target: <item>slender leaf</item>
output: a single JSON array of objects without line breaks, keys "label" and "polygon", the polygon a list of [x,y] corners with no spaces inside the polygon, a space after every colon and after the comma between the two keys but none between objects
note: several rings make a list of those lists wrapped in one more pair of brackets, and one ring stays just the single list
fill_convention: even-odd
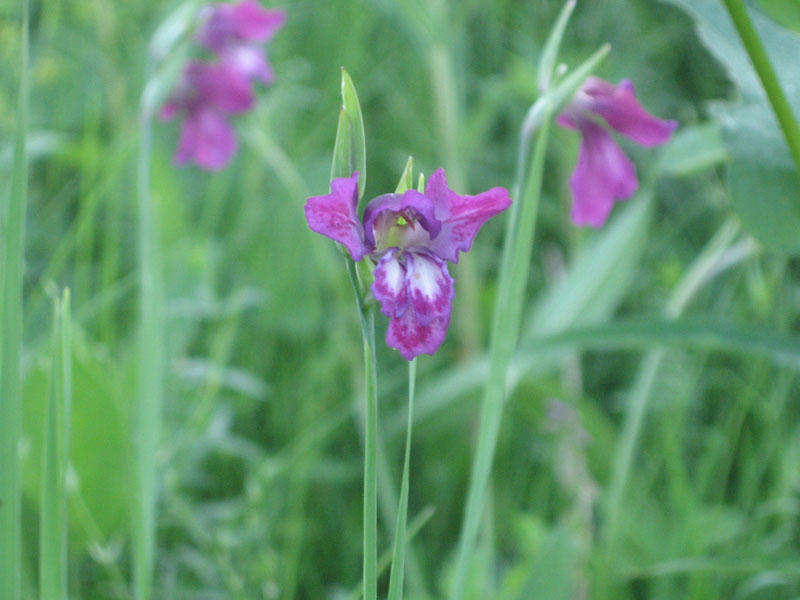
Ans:
[{"label": "slender leaf", "polygon": [[540,57],[538,73],[539,81],[539,90],[544,92],[550,88],[554,66],[557,59],[558,53],[565,30],[576,4],[576,0],[568,0],[564,5],[555,24],[552,29],[545,44]]}]

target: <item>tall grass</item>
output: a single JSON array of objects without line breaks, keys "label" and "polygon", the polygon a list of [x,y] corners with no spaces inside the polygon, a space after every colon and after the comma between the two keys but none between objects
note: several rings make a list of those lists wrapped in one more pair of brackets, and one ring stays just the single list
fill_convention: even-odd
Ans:
[{"label": "tall grass", "polygon": [[25,222],[28,194],[28,51],[29,3],[25,0],[20,4],[22,14],[20,31],[19,80],[13,153],[13,162],[9,192],[0,212],[0,295],[0,424],[0,530],[0,599],[13,600],[20,598],[22,565],[21,512],[21,482],[19,449],[21,438],[22,399],[21,365],[23,336],[22,291],[24,271]]}]

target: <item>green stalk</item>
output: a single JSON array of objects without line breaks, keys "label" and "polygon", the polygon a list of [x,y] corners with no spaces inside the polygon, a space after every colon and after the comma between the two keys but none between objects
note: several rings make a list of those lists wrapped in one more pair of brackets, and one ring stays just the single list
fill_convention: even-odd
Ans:
[{"label": "green stalk", "polygon": [[405,564],[406,530],[410,469],[410,457],[413,417],[413,409],[415,393],[416,365],[416,358],[409,362],[409,379],[408,420],[404,462],[400,495],[397,514],[397,522],[395,530],[395,539],[391,569],[388,600],[402,600],[403,582]]},{"label": "green stalk", "polygon": [[2,308],[0,315],[0,536],[0,599],[5,600],[18,600],[21,596],[21,556],[22,552],[21,517],[21,484],[18,448],[21,436],[21,415],[22,409],[20,364],[22,345],[22,288],[24,264],[24,246],[28,175],[27,152],[28,100],[28,0],[23,0],[22,7],[20,82],[17,109],[13,164],[9,196],[0,213],[2,232],[0,237],[0,301]]},{"label": "green stalk", "polygon": [[69,428],[71,397],[71,339],[69,290],[65,290],[62,302],[56,300],[54,315],[54,338],[50,390],[45,420],[45,434],[43,454],[43,470],[41,500],[40,551],[40,600],[67,600],[67,510],[66,477],[69,453]]},{"label": "green stalk", "polygon": [[506,376],[511,357],[518,341],[524,293],[531,257],[536,220],[541,192],[541,184],[550,123],[549,115],[543,121],[530,167],[525,195],[512,205],[502,260],[499,287],[493,315],[489,373],[482,404],[478,442],[470,480],[465,513],[459,543],[453,591],[451,597],[455,600],[464,599],[470,561],[482,518],[483,507],[498,436],[505,398]]},{"label": "green stalk", "polygon": [[785,96],[772,64],[755,28],[743,0],[722,0],[725,5],[766,93],[774,113],[777,118],[791,152],[800,175],[800,127]]},{"label": "green stalk", "polygon": [[361,323],[364,352],[365,386],[365,443],[363,527],[363,596],[365,600],[377,600],[377,433],[378,427],[377,378],[375,348],[374,311],[371,307],[366,306],[357,273],[357,265],[346,256],[347,269],[355,292]]},{"label": "green stalk", "polygon": [[136,600],[147,600],[151,597],[156,535],[157,457],[161,426],[161,410],[164,392],[164,344],[163,286],[156,225],[150,193],[150,160],[152,137],[152,123],[153,89],[149,83],[143,94],[140,118],[140,139],[138,171],[139,303],[137,388],[133,411],[133,432],[135,475],[135,488],[132,527],[134,596]]}]

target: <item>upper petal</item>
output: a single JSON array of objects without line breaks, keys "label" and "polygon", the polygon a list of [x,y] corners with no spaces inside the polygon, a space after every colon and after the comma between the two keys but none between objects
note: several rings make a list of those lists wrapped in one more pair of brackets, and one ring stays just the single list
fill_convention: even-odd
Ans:
[{"label": "upper petal", "polygon": [[408,306],[408,291],[406,281],[406,266],[399,260],[397,248],[391,248],[379,261],[373,273],[375,278],[371,288],[373,296],[380,304],[382,313],[390,317],[402,314]]},{"label": "upper petal", "polygon": [[192,161],[206,170],[215,171],[219,170],[226,166],[235,153],[237,148],[235,132],[224,116],[210,108],[199,108],[188,113],[182,127],[178,148],[175,157],[175,163],[182,164]]},{"label": "upper petal", "polygon": [[388,346],[399,350],[405,359],[409,361],[421,354],[426,353],[431,355],[436,352],[444,340],[449,322],[449,313],[445,316],[435,318],[427,324],[422,324],[413,310],[405,310],[401,316],[392,318],[386,333],[386,342]]},{"label": "upper petal", "polygon": [[578,163],[570,181],[571,188],[573,195],[572,220],[577,225],[601,226],[606,220],[616,199],[627,198],[637,190],[638,184],[635,167],[608,132],[596,123],[587,119],[580,123],[582,139]]},{"label": "upper petal", "polygon": [[[434,204],[429,198],[415,190],[408,190],[402,194],[386,194],[377,197],[370,201],[364,212],[364,226],[367,243],[374,247],[381,242],[387,243],[391,228],[397,228],[398,217],[405,216],[409,222],[402,236],[405,242],[404,247],[409,247],[413,238],[420,238],[420,243],[427,243],[429,238],[434,238],[440,233],[442,225],[436,217]],[[420,232],[415,229],[418,223],[427,234],[420,236]],[[377,233],[378,243],[375,242]]]},{"label": "upper petal", "polygon": [[616,86],[597,77],[589,77],[581,89],[589,110],[601,116],[612,128],[643,146],[650,147],[666,143],[678,125],[677,121],[659,119],[648,113],[636,99],[635,88],[630,80],[624,80]]},{"label": "upper petal", "polygon": [[407,254],[408,265],[406,273],[406,280],[407,294],[418,321],[422,324],[428,325],[436,317],[449,317],[455,292],[453,278],[449,275],[446,262],[440,258],[420,253],[411,252]]},{"label": "upper petal", "polygon": [[246,41],[266,42],[286,23],[286,12],[280,9],[270,10],[262,8],[256,0],[245,0],[233,6],[234,31],[237,37]]},{"label": "upper petal", "polygon": [[488,219],[509,207],[511,203],[507,189],[496,187],[474,196],[457,194],[448,187],[444,170],[439,169],[431,175],[426,185],[425,195],[433,201],[437,217],[442,223],[442,231],[431,243],[428,247],[431,252],[440,257],[455,263],[458,259],[458,251],[469,251],[479,229]]},{"label": "upper petal", "polygon": [[337,178],[331,181],[331,193],[323,196],[312,197],[307,200],[305,207],[305,215],[310,228],[314,231],[343,244],[348,250],[353,260],[359,261],[372,249],[365,244],[363,227],[357,213],[358,195],[357,179],[359,175],[357,171],[349,178]]},{"label": "upper petal", "polygon": [[227,64],[244,78],[247,80],[256,79],[265,84],[269,84],[273,82],[274,78],[274,73],[267,59],[265,51],[259,47],[248,44],[236,44],[230,46],[224,50],[223,57],[223,62]]}]

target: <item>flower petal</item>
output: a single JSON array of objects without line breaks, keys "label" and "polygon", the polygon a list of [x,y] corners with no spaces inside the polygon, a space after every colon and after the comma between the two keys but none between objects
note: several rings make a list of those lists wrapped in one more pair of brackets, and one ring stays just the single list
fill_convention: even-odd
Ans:
[{"label": "flower petal", "polygon": [[249,110],[253,107],[255,99],[251,85],[247,76],[232,62],[224,61],[217,63],[205,63],[198,61],[192,61],[187,65],[185,73],[187,85],[195,91],[197,104],[210,104],[223,111],[231,113],[239,113]]},{"label": "flower petal", "polygon": [[597,77],[590,77],[582,87],[580,92],[589,97],[586,101],[588,110],[600,115],[615,130],[643,146],[652,147],[666,143],[678,125],[677,121],[659,119],[645,111],[636,98],[634,85],[630,80],[624,80],[616,86]]},{"label": "flower petal", "polygon": [[405,359],[410,361],[420,354],[424,353],[432,355],[436,352],[444,340],[449,322],[449,315],[436,318],[424,325],[419,321],[413,310],[405,310],[402,315],[391,319],[386,335],[386,342],[388,346],[399,350]]},{"label": "flower petal", "polygon": [[407,293],[418,322],[425,325],[440,317],[449,317],[455,292],[453,278],[449,275],[446,262],[436,257],[420,253],[411,252],[407,254],[408,264],[406,275],[406,281]]},{"label": "flower petal", "polygon": [[605,222],[613,206],[615,200],[629,197],[637,190],[638,184],[635,167],[608,132],[599,125],[587,119],[580,122],[582,141],[578,163],[570,181],[573,196],[572,219],[575,224],[599,227]]},{"label": "flower petal", "polygon": [[406,283],[406,267],[397,256],[398,250],[394,248],[388,251],[380,260],[373,273],[375,278],[371,288],[373,296],[380,304],[382,313],[390,317],[401,314],[408,306],[408,291]]},{"label": "flower petal", "polygon": [[274,72],[267,59],[265,51],[255,46],[247,44],[239,44],[237,45],[232,45],[224,51],[223,58],[223,62],[228,65],[247,80],[256,79],[267,85],[274,81]]},{"label": "flower petal", "polygon": [[444,170],[439,169],[431,175],[426,185],[425,195],[433,201],[436,212],[436,218],[443,222],[442,231],[431,243],[428,248],[433,254],[455,263],[458,262],[458,251],[467,252],[471,247],[475,236],[480,228],[488,219],[509,207],[511,200],[506,189],[497,187],[474,196],[457,194],[448,187]]},{"label": "flower petal", "polygon": [[[402,194],[386,194],[377,197],[370,201],[364,212],[364,226],[367,243],[372,246],[376,246],[376,233],[379,241],[386,242],[391,229],[397,226],[398,217],[405,216],[411,220],[404,233],[403,247],[408,247],[417,243],[427,244],[430,238],[434,238],[440,233],[442,225],[436,217],[434,204],[429,198],[415,190],[408,190]],[[418,223],[427,235],[421,235],[420,231],[414,226]]]},{"label": "flower petal", "polygon": [[235,132],[224,116],[209,108],[200,108],[189,113],[184,121],[175,158],[176,164],[184,164],[189,161],[193,161],[199,166],[207,170],[216,171],[226,166],[235,153],[237,148]]},{"label": "flower petal", "polygon": [[359,261],[372,250],[364,242],[364,229],[357,214],[358,192],[357,181],[359,175],[357,171],[349,178],[336,178],[331,183],[331,193],[323,196],[312,197],[307,200],[305,207],[305,215],[310,228],[314,231],[343,244],[348,250],[353,260]]},{"label": "flower petal", "polygon": [[286,12],[282,10],[268,10],[263,8],[254,0],[244,0],[233,6],[233,12],[234,30],[237,37],[242,40],[248,41],[267,42],[286,23]]}]

